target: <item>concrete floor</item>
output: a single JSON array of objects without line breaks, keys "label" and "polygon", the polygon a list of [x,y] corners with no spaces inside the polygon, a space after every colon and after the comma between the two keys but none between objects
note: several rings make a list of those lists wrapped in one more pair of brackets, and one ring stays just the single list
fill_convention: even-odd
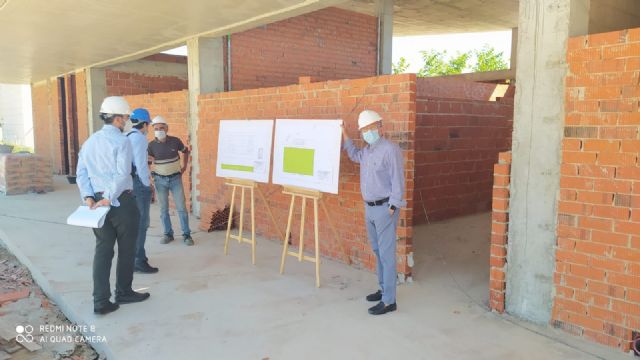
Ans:
[{"label": "concrete floor", "polygon": [[96,326],[96,334],[106,337],[107,342],[95,344],[96,349],[111,359],[301,359],[601,359],[630,358],[614,350],[601,347],[545,327],[539,327],[488,312],[486,308],[488,273],[488,214],[483,214],[416,228],[415,282],[398,288],[398,312],[374,318],[365,311],[370,305],[362,297],[376,288],[376,278],[373,274],[325,259],[322,264],[322,288],[315,288],[313,263],[296,263],[291,257],[284,275],[277,273],[281,248],[277,242],[259,239],[256,267],[251,265],[249,246],[230,243],[230,256],[223,256],[223,233],[194,233],[195,247],[186,247],[179,240],[167,245],[159,245],[160,231],[157,206],[152,206],[152,222],[147,243],[151,263],[161,269],[157,275],[135,275],[134,288],[151,291],[151,299],[143,303],[122,306],[117,312],[101,317],[93,316],[91,296],[91,269],[94,240],[90,230],[65,225],[66,216],[80,203],[76,188],[57,177],[55,193],[0,197],[0,238],[31,270],[36,280],[72,321]]}]

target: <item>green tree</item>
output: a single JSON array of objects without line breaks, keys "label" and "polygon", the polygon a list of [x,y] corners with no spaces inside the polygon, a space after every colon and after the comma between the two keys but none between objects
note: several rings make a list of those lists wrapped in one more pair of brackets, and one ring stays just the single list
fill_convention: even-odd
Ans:
[{"label": "green tree", "polygon": [[473,72],[477,72],[492,71],[508,69],[509,66],[503,56],[503,52],[498,52],[492,47],[486,44],[479,50],[475,50],[474,53],[476,59],[476,63],[472,68]]},{"label": "green tree", "polygon": [[396,64],[392,64],[392,68],[393,74],[400,74],[406,72],[406,71],[410,65],[404,57],[400,57],[399,61]]},{"label": "green tree", "polygon": [[471,56],[471,52],[457,53],[455,57],[447,58],[447,52],[446,51],[426,50],[428,51],[421,51],[422,59],[423,57],[424,64],[417,76],[440,76],[445,75],[460,74],[467,68],[469,60]]}]

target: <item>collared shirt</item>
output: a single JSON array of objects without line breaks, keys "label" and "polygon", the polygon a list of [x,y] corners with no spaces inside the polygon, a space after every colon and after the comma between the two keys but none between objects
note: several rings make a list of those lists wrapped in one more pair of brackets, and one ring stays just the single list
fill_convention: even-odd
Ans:
[{"label": "collared shirt", "polygon": [[102,192],[102,197],[111,201],[111,205],[115,207],[120,205],[118,198],[124,191],[133,189],[133,183],[131,173],[131,167],[133,159],[131,144],[120,130],[112,125],[104,125],[102,129],[90,136],[88,140],[83,144],[79,154],[76,176],[76,181],[83,199],[88,196],[95,196],[95,193]]},{"label": "collared shirt", "polygon": [[133,165],[135,168],[135,172],[142,184],[148,187],[150,186],[150,173],[147,159],[148,153],[148,144],[146,136],[139,130],[134,128],[127,135],[132,147],[133,155]]},{"label": "collared shirt", "polygon": [[164,142],[155,139],[148,144],[148,154],[154,158],[154,173],[165,176],[173,175],[181,172],[180,156],[179,152],[185,152],[188,150],[179,138],[171,136],[167,136]]},{"label": "collared shirt", "polygon": [[376,201],[389,197],[389,204],[400,208],[406,206],[406,201],[403,200],[405,182],[404,175],[404,161],[400,147],[396,144],[382,137],[378,141],[361,149],[357,148],[351,139],[347,140],[343,146],[351,160],[360,164],[360,184],[362,196],[365,201]]}]

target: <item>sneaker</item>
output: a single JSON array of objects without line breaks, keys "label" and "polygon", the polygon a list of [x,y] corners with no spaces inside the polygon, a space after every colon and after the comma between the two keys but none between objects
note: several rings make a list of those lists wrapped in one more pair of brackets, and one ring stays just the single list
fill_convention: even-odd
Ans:
[{"label": "sneaker", "polygon": [[165,234],[162,238],[161,240],[161,244],[167,244],[172,241],[174,240],[174,239],[173,235],[169,235]]},{"label": "sneaker", "polygon": [[151,294],[144,292],[146,293],[141,293],[131,290],[131,291],[124,294],[117,294],[115,298],[117,304],[126,304],[140,302],[145,300],[149,298]]},{"label": "sneaker", "polygon": [[119,305],[115,303],[113,303],[109,301],[107,304],[99,307],[94,307],[94,313],[100,315],[105,315],[119,309]]},{"label": "sneaker", "polygon": [[380,315],[385,314],[388,312],[396,311],[397,307],[396,303],[390,304],[391,305],[386,305],[381,301],[376,305],[368,309],[369,314],[374,315]]},{"label": "sneaker", "polygon": [[377,292],[370,294],[366,296],[366,300],[371,302],[376,301],[381,301],[382,297],[382,293],[381,290],[378,290]]},{"label": "sneaker", "polygon": [[194,245],[194,242],[191,236],[189,235],[185,235],[184,238],[184,242],[187,246],[191,246]]}]

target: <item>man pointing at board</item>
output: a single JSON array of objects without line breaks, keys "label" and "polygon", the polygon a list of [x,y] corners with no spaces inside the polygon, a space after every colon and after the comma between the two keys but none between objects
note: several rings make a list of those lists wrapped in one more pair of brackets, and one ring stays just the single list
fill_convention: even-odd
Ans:
[{"label": "man pointing at board", "polygon": [[358,128],[367,146],[358,149],[342,127],[344,142],[343,148],[347,151],[349,158],[360,165],[361,192],[365,203],[365,221],[371,246],[377,260],[377,272],[380,290],[367,296],[367,301],[379,301],[377,305],[369,308],[368,312],[373,315],[380,315],[396,310],[396,279],[397,275],[396,264],[396,232],[400,209],[407,204],[403,199],[405,181],[404,176],[403,157],[400,147],[382,136],[382,117],[376,112],[369,110],[365,110],[360,113],[358,120]]}]

